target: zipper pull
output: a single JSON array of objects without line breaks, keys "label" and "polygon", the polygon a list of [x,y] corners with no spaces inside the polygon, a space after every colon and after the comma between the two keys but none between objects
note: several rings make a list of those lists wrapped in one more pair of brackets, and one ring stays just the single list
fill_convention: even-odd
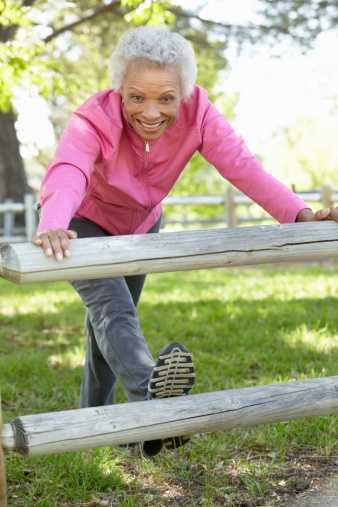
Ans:
[{"label": "zipper pull", "polygon": [[150,146],[148,141],[145,141],[145,150],[148,154],[150,151]]}]

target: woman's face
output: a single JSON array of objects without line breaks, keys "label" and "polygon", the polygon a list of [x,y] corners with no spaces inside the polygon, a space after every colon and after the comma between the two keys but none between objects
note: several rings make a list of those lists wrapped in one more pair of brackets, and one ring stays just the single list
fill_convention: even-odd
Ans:
[{"label": "woman's face", "polygon": [[126,121],[130,124],[140,137],[146,140],[158,139],[168,127],[173,124],[177,116],[181,97],[180,82],[178,71],[175,66],[160,66],[147,61],[136,61],[129,64],[127,70],[120,92],[122,97],[123,109],[123,114]]}]

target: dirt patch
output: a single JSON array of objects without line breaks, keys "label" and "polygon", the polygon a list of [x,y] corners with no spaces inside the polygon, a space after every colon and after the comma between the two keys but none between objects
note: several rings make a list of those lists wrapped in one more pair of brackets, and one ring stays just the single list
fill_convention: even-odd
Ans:
[{"label": "dirt patch", "polygon": [[336,477],[320,485],[315,489],[304,495],[300,495],[294,502],[287,507],[338,507],[338,475]]},{"label": "dirt patch", "polygon": [[[215,507],[300,507],[338,507],[338,496],[335,503],[324,503],[324,490],[327,497],[333,493],[328,489],[328,478],[338,477],[338,456],[329,457],[314,455],[309,453],[294,454],[287,457],[283,463],[276,466],[268,455],[262,452],[246,457],[252,464],[265,462],[269,467],[270,471],[260,482],[265,486],[255,492],[250,487],[250,477],[245,469],[233,463],[219,460],[210,471],[208,464],[198,463],[187,463],[190,473],[188,477],[181,477],[175,472],[157,475],[142,473],[136,463],[131,462],[127,459],[123,462],[125,473],[129,474],[130,480],[123,492],[119,491],[97,504],[115,507],[126,504],[131,496],[134,502],[130,505],[153,507],[189,507],[207,505]],[[308,498],[316,494],[321,491],[322,496],[313,499],[321,498],[321,503],[309,503]],[[206,492],[208,483],[212,487],[212,491]]]},{"label": "dirt patch", "polygon": [[[301,503],[305,499],[317,492],[323,491],[328,483],[328,478],[335,478],[338,474],[338,456],[334,456],[328,457],[309,454],[296,455],[290,456],[286,461],[284,469],[278,478],[277,486],[270,493],[270,498],[275,499],[275,503],[264,503],[264,507],[269,507],[275,505],[286,507],[296,506],[303,507],[310,507],[310,503]],[[326,503],[319,503],[320,507],[326,507]],[[338,499],[334,507],[338,507]],[[297,501],[301,502],[298,505]]]}]

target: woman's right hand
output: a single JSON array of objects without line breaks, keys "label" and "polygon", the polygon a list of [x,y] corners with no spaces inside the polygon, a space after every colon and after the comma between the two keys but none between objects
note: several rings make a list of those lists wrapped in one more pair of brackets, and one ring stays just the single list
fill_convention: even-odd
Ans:
[{"label": "woman's right hand", "polygon": [[48,230],[44,232],[36,234],[32,238],[32,243],[42,248],[46,256],[50,257],[54,256],[56,260],[61,261],[65,257],[70,257],[69,240],[77,238],[77,231],[60,229],[54,230]]}]

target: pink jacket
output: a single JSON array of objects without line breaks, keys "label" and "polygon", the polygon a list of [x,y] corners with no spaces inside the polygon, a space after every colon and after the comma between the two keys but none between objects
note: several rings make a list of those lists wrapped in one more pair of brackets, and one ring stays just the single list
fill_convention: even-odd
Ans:
[{"label": "pink jacket", "polygon": [[74,112],[57,148],[55,156],[43,180],[40,201],[42,207],[38,232],[58,228],[67,229],[73,216],[88,218],[112,234],[146,233],[161,215],[161,202],[170,191],[186,165],[196,150],[219,171],[221,175],[256,202],[278,221],[282,223],[294,222],[299,211],[307,206],[302,200],[263,169],[260,163],[251,153],[229,124],[209,101],[205,90],[196,86],[190,100],[181,102],[179,114],[174,124],[165,131],[160,138],[146,143],[126,123],[122,115],[120,95],[113,90],[103,91],[90,98]]}]

